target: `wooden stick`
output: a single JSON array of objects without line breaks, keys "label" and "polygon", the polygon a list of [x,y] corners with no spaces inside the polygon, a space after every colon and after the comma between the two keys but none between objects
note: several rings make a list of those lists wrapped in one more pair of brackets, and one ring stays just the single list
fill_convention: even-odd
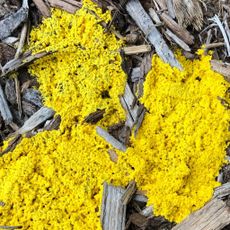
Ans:
[{"label": "wooden stick", "polygon": [[155,48],[157,53],[164,62],[169,63],[172,67],[176,67],[181,70],[182,70],[182,66],[181,65],[175,57],[173,53],[169,48],[161,35],[153,23],[151,19],[142,6],[139,1],[140,0],[130,0],[126,5],[126,9],[129,14],[144,33],[146,37]]},{"label": "wooden stick", "polygon": [[34,3],[38,9],[44,17],[50,17],[51,15],[50,9],[49,8],[43,0],[33,0]]},{"label": "wooden stick", "polygon": [[189,46],[182,40],[176,35],[171,31],[168,29],[167,28],[166,33],[175,43],[176,43],[183,49],[186,51],[190,52],[191,50]]},{"label": "wooden stick", "polygon": [[135,54],[146,53],[151,51],[151,46],[149,45],[137,45],[139,46],[135,46],[125,47],[122,49],[126,55],[131,55]]},{"label": "wooden stick", "polygon": [[194,44],[194,38],[186,29],[182,27],[177,23],[168,15],[166,13],[162,13],[160,16],[160,17],[167,27],[173,31],[176,35],[186,43],[190,45]]},{"label": "wooden stick", "polygon": [[105,230],[124,230],[125,228],[126,211],[127,207],[126,205],[122,205],[121,200],[122,195],[126,192],[125,191],[122,187],[117,187],[104,183],[101,212],[101,219],[102,229]]},{"label": "wooden stick", "polygon": [[7,102],[5,98],[5,96],[1,86],[0,84],[0,112],[3,119],[7,125],[12,122],[13,118]]},{"label": "wooden stick", "polygon": [[32,130],[44,122],[48,119],[52,117],[55,113],[52,109],[46,107],[42,107],[27,120],[26,121],[23,126],[14,133],[14,135],[20,134],[24,134]]},{"label": "wooden stick", "polygon": [[115,148],[121,151],[125,152],[127,148],[126,147],[126,146],[111,135],[106,131],[100,127],[97,126],[96,129],[97,134],[107,141],[109,143]]},{"label": "wooden stick", "polygon": [[230,223],[230,212],[229,208],[224,201],[214,198],[205,205],[204,207],[197,211],[193,213],[181,223],[175,226],[172,230],[220,230]]}]

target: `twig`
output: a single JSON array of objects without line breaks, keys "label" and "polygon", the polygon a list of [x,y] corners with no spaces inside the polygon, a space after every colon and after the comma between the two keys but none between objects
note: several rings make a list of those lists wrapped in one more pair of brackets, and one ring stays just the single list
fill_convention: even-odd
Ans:
[{"label": "twig", "polygon": [[0,21],[0,40],[2,40],[6,38],[23,22],[27,19],[28,15],[28,8],[29,10],[28,4],[28,0],[23,0],[23,3],[21,8],[15,13],[10,15],[4,19]]},{"label": "twig", "polygon": [[138,46],[135,46],[125,47],[121,49],[124,51],[124,54],[129,55],[144,53],[150,52],[151,50],[151,46],[149,45],[136,45]]},{"label": "twig", "polygon": [[18,229],[22,229],[22,226],[0,226],[0,229],[13,229],[11,230]]},{"label": "twig", "polygon": [[14,79],[15,83],[16,95],[18,107],[19,115],[20,119],[22,115],[22,109],[21,94],[20,85],[17,74]]},{"label": "twig", "polygon": [[125,152],[127,148],[126,147],[126,146],[111,135],[106,131],[100,127],[97,126],[96,129],[97,134],[107,141],[110,144],[115,148],[121,151]]},{"label": "twig", "polygon": [[126,9],[129,14],[144,33],[146,37],[155,48],[157,53],[164,62],[169,63],[172,67],[176,67],[181,70],[182,70],[182,66],[181,65],[175,57],[173,53],[169,48],[161,35],[153,23],[151,19],[142,6],[139,1],[140,0],[130,0],[126,5]]},{"label": "twig", "polygon": [[166,34],[176,43],[183,49],[186,51],[190,52],[191,50],[189,46],[187,44],[171,31],[168,29],[166,29]]},{"label": "twig", "polygon": [[14,59],[6,63],[2,68],[2,72],[0,76],[1,77],[5,76],[10,73],[15,71],[31,63],[36,60],[52,53],[53,52],[45,52],[45,51],[35,54],[31,54],[31,51],[27,52],[25,52],[20,58]]},{"label": "twig", "polygon": [[170,16],[165,13],[162,13],[160,16],[160,17],[167,27],[173,31],[176,35],[186,43],[190,45],[194,44],[194,38],[189,32],[189,31],[184,28],[174,21]]},{"label": "twig", "polygon": [[206,44],[204,48],[208,50],[208,49],[212,49],[223,46],[226,44],[222,42],[215,42],[217,43],[212,43]]},{"label": "twig", "polygon": [[224,28],[218,16],[216,14],[214,17],[209,20],[211,20],[217,24],[223,36],[227,51],[228,55],[229,57],[230,55],[230,46],[229,42],[228,37]]},{"label": "twig", "polygon": [[19,42],[15,56],[15,59],[19,58],[20,54],[21,55],[23,47],[24,47],[25,42],[27,34],[28,25],[26,22],[23,26],[23,28],[22,28]]},{"label": "twig", "polygon": [[13,118],[7,102],[5,98],[5,96],[1,86],[0,84],[0,112],[3,119],[7,125],[12,122]]}]

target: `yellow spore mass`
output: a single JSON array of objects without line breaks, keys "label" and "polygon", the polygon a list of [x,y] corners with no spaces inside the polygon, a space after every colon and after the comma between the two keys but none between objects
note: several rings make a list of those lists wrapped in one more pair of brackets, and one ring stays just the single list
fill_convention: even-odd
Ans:
[{"label": "yellow spore mass", "polygon": [[30,68],[30,72],[37,76],[45,105],[53,108],[62,118],[60,130],[42,132],[31,138],[24,138],[14,151],[0,158],[0,200],[6,204],[0,207],[0,225],[21,226],[25,229],[41,230],[46,229],[77,229],[101,229],[99,217],[103,183],[105,181],[124,186],[131,180],[135,179],[139,189],[147,191],[148,205],[154,205],[154,214],[164,216],[171,221],[180,222],[193,211],[202,207],[211,197],[214,188],[219,184],[214,180],[224,162],[225,149],[230,138],[228,130],[229,122],[229,111],[223,106],[218,98],[229,99],[226,92],[229,86],[219,74],[213,72],[210,67],[210,56],[201,55],[199,60],[190,61],[178,54],[178,58],[184,67],[182,72],[164,63],[155,55],[152,61],[152,69],[145,80],[143,102],[148,111],[136,138],[132,138],[132,146],[124,153],[117,151],[118,163],[111,162],[108,151],[112,147],[96,134],[95,126],[83,122],[85,117],[98,109],[105,109],[104,118],[97,124],[105,127],[123,120],[126,116],[120,105],[119,96],[123,93],[126,77],[121,68],[121,58],[118,51],[121,45],[112,34],[104,33],[100,23],[102,19],[108,21],[110,17],[109,13],[104,13],[89,1],[84,1],[83,7],[74,16],[59,10],[54,10],[51,18],[45,19],[40,27],[31,31],[31,48],[36,52],[46,50],[54,53],[35,62]]}]

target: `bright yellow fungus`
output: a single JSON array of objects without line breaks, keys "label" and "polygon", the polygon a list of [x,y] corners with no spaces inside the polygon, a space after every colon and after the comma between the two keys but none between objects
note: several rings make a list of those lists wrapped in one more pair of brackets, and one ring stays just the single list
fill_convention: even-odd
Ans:
[{"label": "bright yellow fungus", "polygon": [[[152,62],[152,68],[145,81],[143,98],[141,99],[148,111],[136,138],[132,138],[132,146],[124,153],[118,152],[118,163],[110,161],[108,150],[112,148],[95,133],[95,126],[83,122],[84,117],[98,109],[105,109],[105,116],[98,124],[106,127],[124,119],[124,113],[119,102],[119,96],[123,92],[126,78],[121,68],[121,58],[119,54],[120,44],[112,34],[105,33],[100,25],[101,19],[107,21],[110,17],[109,13],[104,14],[89,1],[85,1],[83,8],[73,15],[55,9],[51,18],[44,20],[42,25],[31,32],[31,48],[36,52],[44,50],[56,52],[39,60],[30,67],[30,71],[38,78],[45,105],[54,108],[62,118],[60,130],[39,133],[30,139],[24,138],[14,151],[0,158],[0,200],[6,204],[0,208],[0,225],[19,225],[26,229],[40,230],[45,229],[87,229],[100,229],[100,204],[102,196],[102,185],[104,181],[119,185],[126,185],[130,180],[135,179],[139,189],[146,191],[149,199],[148,205],[154,205],[154,214],[164,216],[171,221],[180,222],[193,211],[199,209],[211,198],[214,188],[219,184],[214,180],[224,162],[225,149],[230,138],[228,130],[229,122],[229,111],[221,104],[220,99],[229,99],[226,92],[229,86],[219,74],[213,72],[210,67],[210,56],[201,55],[199,60],[190,61],[178,54],[178,58],[184,67],[184,72],[172,68],[154,55]],[[102,97],[104,91],[107,96]]]}]

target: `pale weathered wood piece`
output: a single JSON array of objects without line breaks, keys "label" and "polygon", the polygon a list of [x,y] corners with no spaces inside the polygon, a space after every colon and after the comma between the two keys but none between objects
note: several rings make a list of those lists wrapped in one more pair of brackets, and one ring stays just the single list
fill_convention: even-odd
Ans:
[{"label": "pale weathered wood piece", "polygon": [[56,113],[51,109],[46,107],[42,107],[27,120],[26,121],[23,126],[14,133],[14,135],[17,134],[24,134],[32,130],[53,116]]},{"label": "pale weathered wood piece", "polygon": [[230,223],[230,209],[226,204],[226,202],[216,198],[214,198],[205,205],[204,207],[197,211],[193,213],[187,218],[179,224],[175,226],[172,230],[220,230],[224,227]]},{"label": "pale weathered wood piece", "polygon": [[38,9],[44,17],[50,17],[51,15],[50,9],[49,8],[43,0],[33,0],[34,3]]},{"label": "pale weathered wood piece", "polygon": [[147,14],[139,1],[140,0],[130,0],[126,5],[126,9],[129,14],[144,33],[146,37],[155,48],[155,49],[157,53],[164,62],[169,63],[172,67],[176,67],[181,70],[182,70],[182,66],[181,65],[176,58],[173,53],[169,48],[162,36],[157,29],[151,19],[149,15]]},{"label": "pale weathered wood piece", "polygon": [[211,60],[210,64],[211,63],[212,70],[219,73],[219,74],[223,75],[228,82],[230,82],[230,64],[228,63],[224,63],[220,61],[216,60]]},{"label": "pale weathered wood piece", "polygon": [[60,0],[48,0],[51,6],[54,7],[62,9],[72,14],[74,14],[79,8],[78,6],[71,4],[68,2]]},{"label": "pale weathered wood piece", "polygon": [[7,17],[0,21],[0,40],[2,40],[6,38],[23,22],[27,19],[28,15],[28,8],[29,10],[28,4],[28,0],[23,0],[23,3],[21,8],[16,12],[12,14],[11,14]]},{"label": "pale weathered wood piece", "polygon": [[168,29],[167,28],[166,33],[175,43],[176,43],[184,50],[190,52],[191,50],[189,46],[182,40],[176,35],[171,31]]},{"label": "pale weathered wood piece", "polygon": [[123,195],[125,191],[123,188],[110,185],[105,182],[104,184],[103,193],[102,203],[101,212],[101,221],[102,229],[105,230],[123,230],[125,229],[125,225],[126,213],[127,206],[122,204],[121,202],[121,198]]},{"label": "pale weathered wood piece", "polygon": [[216,188],[214,192],[214,197],[221,198],[223,198],[229,195],[230,195],[230,182],[224,184],[223,185]]},{"label": "pale weathered wood piece", "polygon": [[151,46],[149,45],[136,45],[138,46],[134,46],[124,47],[123,50],[126,55],[131,55],[135,54],[146,53],[151,51]]},{"label": "pale weathered wood piece", "polygon": [[2,88],[0,84],[0,112],[3,119],[7,125],[12,122],[13,118],[7,102]]},{"label": "pale weathered wood piece", "polygon": [[97,134],[107,141],[109,143],[115,148],[121,151],[125,152],[127,148],[126,147],[126,146],[111,135],[105,130],[102,128],[97,126],[96,129]]},{"label": "pale weathered wood piece", "polygon": [[175,34],[187,44],[191,45],[194,44],[194,38],[190,33],[190,32],[181,26],[168,15],[166,13],[162,13],[160,16],[160,17],[167,27],[172,30]]},{"label": "pale weathered wood piece", "polygon": [[123,205],[127,205],[132,198],[134,194],[135,193],[137,188],[136,189],[136,185],[135,181],[131,181],[127,187],[124,193],[121,198],[121,202]]}]

